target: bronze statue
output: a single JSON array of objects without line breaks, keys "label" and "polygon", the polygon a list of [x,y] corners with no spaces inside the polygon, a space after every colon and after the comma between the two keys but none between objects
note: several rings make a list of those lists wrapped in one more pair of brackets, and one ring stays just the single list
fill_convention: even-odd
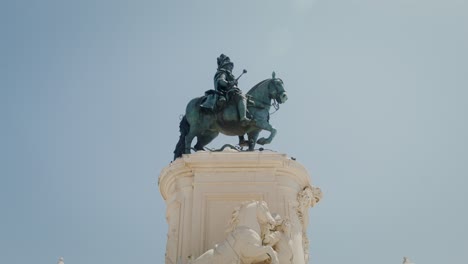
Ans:
[{"label": "bronze statue", "polygon": [[[218,104],[222,107],[227,103],[229,103],[232,99],[237,105],[237,110],[239,115],[240,121],[243,126],[247,125],[251,121],[246,115],[247,105],[245,96],[243,96],[242,92],[237,86],[240,76],[236,79],[232,73],[234,66],[234,64],[227,55],[221,54],[217,59],[218,67],[214,77],[214,84],[215,92],[208,91],[207,97],[206,101],[202,102],[201,107],[206,108],[211,110],[215,110],[215,106]],[[245,69],[242,73],[246,73]]]},{"label": "bronze statue", "polygon": [[[194,147],[197,151],[202,149],[221,133],[232,136],[239,136],[241,145],[243,142],[243,135],[248,134],[248,150],[253,151],[256,143],[263,145],[270,143],[276,134],[276,129],[269,124],[269,111],[272,104],[276,106],[287,101],[287,95],[284,89],[282,80],[275,77],[274,71],[271,79],[267,79],[257,84],[244,96],[241,90],[237,87],[237,83],[240,76],[236,79],[232,73],[233,65],[228,56],[221,54],[217,61],[218,65],[218,69],[214,78],[215,90],[206,91],[205,96],[192,99],[188,104],[186,108],[186,112],[180,123],[180,130],[181,134],[174,152],[174,159],[190,153],[192,140],[197,136],[197,142]],[[270,137],[257,139],[261,130],[266,130],[270,132]],[[243,73],[247,73],[244,69]]]}]

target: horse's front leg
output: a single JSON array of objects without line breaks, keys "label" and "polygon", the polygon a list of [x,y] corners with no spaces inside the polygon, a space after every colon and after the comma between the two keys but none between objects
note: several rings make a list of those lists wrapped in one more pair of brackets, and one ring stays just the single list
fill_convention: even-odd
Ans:
[{"label": "horse's front leg", "polygon": [[261,145],[263,145],[271,143],[277,132],[277,130],[266,121],[261,121],[263,122],[257,123],[257,127],[262,128],[260,129],[266,130],[270,132],[270,134],[268,138],[265,138],[263,137],[257,140],[257,143]]},{"label": "horse's front leg", "polygon": [[248,149],[249,151],[253,151],[255,147],[256,142],[260,132],[260,130],[254,130],[256,131],[249,132],[248,135]]},{"label": "horse's front leg", "polygon": [[242,252],[242,256],[250,260],[254,263],[261,262],[266,260],[271,259],[271,260],[270,264],[279,264],[279,262],[277,254],[273,249],[271,246],[265,246],[247,245]]}]

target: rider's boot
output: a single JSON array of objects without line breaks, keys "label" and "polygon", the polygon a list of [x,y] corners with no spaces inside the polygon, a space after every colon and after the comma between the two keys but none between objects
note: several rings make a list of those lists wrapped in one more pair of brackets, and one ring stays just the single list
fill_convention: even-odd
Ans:
[{"label": "rider's boot", "polygon": [[241,125],[243,126],[247,126],[252,120],[248,118],[247,119],[246,112],[246,99],[240,99],[238,103],[238,111],[240,119]]}]

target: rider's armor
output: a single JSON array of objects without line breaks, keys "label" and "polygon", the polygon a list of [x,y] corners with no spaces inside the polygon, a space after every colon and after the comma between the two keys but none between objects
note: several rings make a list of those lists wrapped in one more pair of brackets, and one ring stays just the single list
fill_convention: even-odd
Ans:
[{"label": "rider's armor", "polygon": [[215,74],[214,79],[214,87],[216,92],[207,95],[207,99],[200,105],[204,108],[207,108],[213,111],[217,103],[223,104],[232,100],[236,102],[240,120],[243,124],[250,121],[246,116],[246,99],[241,90],[237,86],[237,81],[231,71],[234,65],[230,60],[228,56],[221,54],[217,59],[218,68]]}]

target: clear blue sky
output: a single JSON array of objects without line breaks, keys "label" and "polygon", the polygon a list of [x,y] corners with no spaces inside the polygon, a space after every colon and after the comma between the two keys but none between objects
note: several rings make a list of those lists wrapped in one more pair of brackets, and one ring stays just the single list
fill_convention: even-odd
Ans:
[{"label": "clear blue sky", "polygon": [[[323,264],[359,263],[396,264],[406,255],[419,264],[468,263],[468,124],[468,2],[461,0],[392,0],[192,1],[119,1],[97,0],[87,1],[17,0],[0,2],[0,78],[0,263],[22,263],[51,264],[63,255],[66,264],[98,264],[163,263],[166,237],[165,206],[157,188],[157,178],[161,169],[169,163],[178,137],[178,122],[187,102],[212,87],[217,55],[227,53],[235,63],[236,76],[244,67],[249,71],[238,84],[245,91],[276,71],[289,93],[289,101],[272,117],[271,122],[278,130],[277,138],[268,148],[296,157],[310,172],[314,183],[323,189],[324,199],[311,213],[309,229],[311,262]],[[209,146],[217,147],[236,139],[223,136]]]}]

